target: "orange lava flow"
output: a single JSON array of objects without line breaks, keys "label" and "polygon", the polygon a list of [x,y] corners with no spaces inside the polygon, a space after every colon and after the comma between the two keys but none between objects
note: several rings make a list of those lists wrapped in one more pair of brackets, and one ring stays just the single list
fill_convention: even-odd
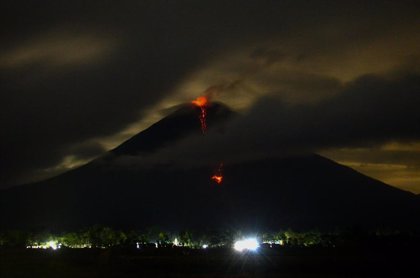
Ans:
[{"label": "orange lava flow", "polygon": [[214,174],[215,175],[211,176],[211,180],[215,181],[217,184],[221,184],[223,180],[222,170],[223,166],[223,162],[222,164],[221,162],[217,170]]},{"label": "orange lava flow", "polygon": [[201,129],[203,134],[205,134],[207,128],[206,119],[206,105],[208,104],[208,100],[205,96],[201,96],[191,102],[198,107],[200,107],[201,111],[199,119],[200,119]]},{"label": "orange lava flow", "polygon": [[223,176],[219,175],[214,175],[210,178],[218,184],[221,184],[223,180]]}]

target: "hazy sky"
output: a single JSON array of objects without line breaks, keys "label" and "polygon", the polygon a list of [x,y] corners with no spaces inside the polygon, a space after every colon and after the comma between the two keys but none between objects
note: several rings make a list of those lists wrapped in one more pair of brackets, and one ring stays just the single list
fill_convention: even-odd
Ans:
[{"label": "hazy sky", "polygon": [[316,152],[398,187],[420,193],[420,8],[417,1],[344,1],[63,1],[2,1],[0,60],[0,187],[41,179],[80,165],[114,147],[165,115],[170,108],[205,93],[239,111],[247,122],[233,125],[231,132],[265,147],[257,151],[263,154],[277,148],[293,148]]}]

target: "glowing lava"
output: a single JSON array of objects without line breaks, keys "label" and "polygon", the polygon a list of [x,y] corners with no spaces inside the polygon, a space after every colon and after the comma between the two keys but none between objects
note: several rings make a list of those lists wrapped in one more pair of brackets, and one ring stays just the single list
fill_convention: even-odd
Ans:
[{"label": "glowing lava", "polygon": [[210,178],[218,184],[221,184],[223,180],[223,176],[219,175],[214,175]]},{"label": "glowing lava", "polygon": [[207,128],[206,119],[206,106],[207,108],[208,101],[207,97],[203,96],[201,96],[191,102],[197,106],[201,109],[201,113],[199,118],[200,120],[202,133],[205,134]]},{"label": "glowing lava", "polygon": [[217,184],[221,184],[223,180],[222,170],[223,166],[223,163],[220,163],[219,167],[212,177],[211,176],[211,180],[215,181]]},{"label": "glowing lava", "polygon": [[192,102],[192,103],[200,107],[206,106],[208,104],[208,100],[207,97],[203,96],[198,97],[195,101],[194,99]]}]

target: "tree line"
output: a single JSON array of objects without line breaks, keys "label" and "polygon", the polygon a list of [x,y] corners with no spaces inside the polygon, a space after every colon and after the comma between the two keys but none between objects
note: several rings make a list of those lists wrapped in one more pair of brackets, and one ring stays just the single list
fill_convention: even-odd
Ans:
[{"label": "tree line", "polygon": [[142,230],[120,230],[105,226],[95,226],[77,231],[54,233],[48,231],[36,232],[30,232],[19,230],[12,230],[0,232],[0,248],[83,248],[135,248],[160,247],[171,248],[175,247],[196,248],[210,247],[211,248],[232,246],[235,240],[251,235],[257,238],[262,245],[305,248],[306,247],[321,247],[354,246],[370,244],[405,244],[409,242],[420,242],[420,234],[413,232],[405,232],[389,229],[364,230],[352,229],[338,229],[333,231],[323,232],[317,230],[303,231],[288,229],[279,231],[249,234],[243,231],[230,229],[221,230],[203,231],[184,230],[179,232],[170,232],[155,227]]}]

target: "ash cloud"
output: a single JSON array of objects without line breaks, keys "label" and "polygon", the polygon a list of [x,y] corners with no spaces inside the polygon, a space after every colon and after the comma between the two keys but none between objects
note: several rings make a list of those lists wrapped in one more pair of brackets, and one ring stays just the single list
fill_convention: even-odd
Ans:
[{"label": "ash cloud", "polygon": [[210,129],[206,136],[197,136],[190,137],[148,158],[140,158],[138,162],[145,161],[146,164],[161,162],[173,162],[187,167],[191,167],[204,164],[212,164],[222,161],[233,163],[257,158],[261,159],[281,155],[285,156],[298,153],[317,152],[324,149],[345,147],[350,148],[370,148],[390,142],[415,142],[420,140],[420,128],[417,124],[420,120],[420,113],[418,109],[420,102],[420,75],[409,75],[390,78],[378,76],[364,76],[345,85],[342,90],[336,96],[317,103],[298,105],[290,105],[281,101],[273,95],[262,98],[245,114],[239,116],[226,124],[221,133],[218,128]]},{"label": "ash cloud", "polygon": [[[229,104],[242,103],[245,108],[253,107],[244,118],[248,124],[232,123],[231,146],[247,138],[254,142],[251,150],[264,153],[260,148],[271,149],[278,146],[277,139],[286,146],[296,139],[297,146],[308,150],[329,144],[324,135],[330,133],[325,127],[301,121],[312,117],[339,131],[331,140],[338,145],[356,144],[359,139],[338,126],[330,117],[348,117],[329,109],[330,116],[314,115],[322,110],[320,105],[327,100],[351,114],[360,100],[351,98],[339,100],[336,93],[343,92],[343,84],[367,73],[393,70],[403,62],[418,57],[418,8],[415,1],[384,2],[380,4],[294,1],[172,1],[118,1],[5,1],[1,7],[5,12],[1,19],[0,32],[2,39],[0,62],[0,187],[38,179],[49,169],[59,169],[68,156],[83,159],[93,158],[104,152],[105,137],[126,134],[129,126],[152,117],[146,112],[152,109],[162,110],[180,100],[187,100],[210,87],[222,91],[217,97]],[[368,132],[367,141],[384,140],[389,128],[384,126],[375,132],[360,127],[354,132]],[[396,127],[401,140],[411,137],[414,131],[408,131],[408,123]],[[384,107],[383,116],[391,123],[398,123],[390,115],[396,114],[391,105]],[[348,123],[352,127],[365,123],[360,116],[349,116]],[[356,79],[353,90],[358,91],[357,84],[370,85],[373,81]],[[87,152],[78,148],[91,142],[98,146]],[[382,109],[373,99],[378,96],[373,92],[370,102],[372,109]],[[310,140],[297,139],[292,135],[306,132]],[[278,104],[263,99],[281,96]],[[284,97],[296,105],[302,103],[302,109],[284,102]],[[265,124],[266,128],[260,131],[251,130]],[[284,126],[286,130],[277,130],[277,126]],[[307,99],[317,100],[305,105]],[[217,151],[221,146],[216,143],[214,147]],[[312,131],[298,131],[301,127]],[[406,91],[401,86],[394,90]],[[364,111],[365,116],[376,117]],[[50,176],[59,172],[49,171]],[[241,138],[234,137],[236,131]],[[399,106],[402,100],[395,100]],[[410,117],[417,119],[414,113]]]}]

